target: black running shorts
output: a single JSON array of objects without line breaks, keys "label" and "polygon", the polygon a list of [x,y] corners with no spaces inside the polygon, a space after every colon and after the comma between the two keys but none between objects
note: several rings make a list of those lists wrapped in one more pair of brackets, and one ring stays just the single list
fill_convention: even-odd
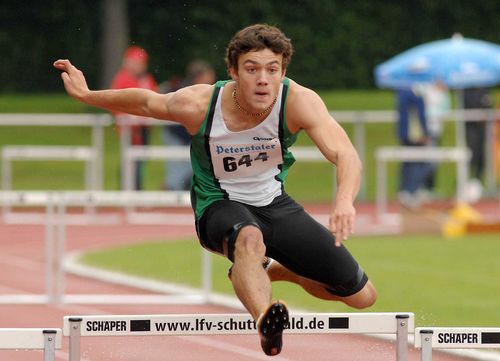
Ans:
[{"label": "black running shorts", "polygon": [[266,251],[266,255],[274,259],[293,272],[301,276],[323,283],[330,293],[343,297],[353,295],[362,289],[369,279],[343,244],[340,248],[335,246],[335,237],[328,229],[319,223],[306,213],[303,208],[287,195],[283,194],[275,199],[271,204],[263,207],[256,207],[229,200],[221,200],[214,203],[206,209],[197,226],[198,235],[202,246],[213,252],[224,254],[224,241],[228,242],[228,258],[233,260],[234,244],[240,226],[250,224],[258,226],[262,230]]}]

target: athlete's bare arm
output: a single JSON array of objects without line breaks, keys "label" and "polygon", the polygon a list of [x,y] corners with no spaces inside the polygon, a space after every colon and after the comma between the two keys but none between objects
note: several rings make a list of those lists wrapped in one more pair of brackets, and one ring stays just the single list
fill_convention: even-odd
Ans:
[{"label": "athlete's bare arm", "polygon": [[127,89],[91,91],[88,87],[83,73],[67,60],[57,60],[53,66],[62,71],[61,75],[67,94],[80,101],[93,106],[115,112],[120,112],[159,119],[176,121],[184,125],[191,134],[195,134],[202,124],[214,86],[203,84],[183,88],[176,92],[165,94],[160,94],[150,90],[134,88]]},{"label": "athlete's bare arm", "polygon": [[304,129],[325,157],[337,166],[337,189],[335,202],[330,219],[330,230],[336,234],[336,245],[339,246],[341,241],[345,240],[354,230],[355,209],[353,204],[360,187],[362,165],[358,155],[348,136],[343,129],[331,116],[321,98],[313,91],[292,81],[286,110],[288,126],[292,132]]}]

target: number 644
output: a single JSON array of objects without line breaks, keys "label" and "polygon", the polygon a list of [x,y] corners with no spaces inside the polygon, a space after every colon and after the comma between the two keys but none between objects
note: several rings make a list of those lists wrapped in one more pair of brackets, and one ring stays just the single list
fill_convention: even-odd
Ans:
[{"label": "number 644", "polygon": [[253,161],[260,161],[264,162],[268,160],[269,156],[268,156],[267,152],[260,152],[253,160],[249,154],[241,156],[238,160],[234,157],[224,157],[223,162],[224,170],[227,172],[232,172],[236,171],[239,166],[245,165],[246,167],[250,167]]}]

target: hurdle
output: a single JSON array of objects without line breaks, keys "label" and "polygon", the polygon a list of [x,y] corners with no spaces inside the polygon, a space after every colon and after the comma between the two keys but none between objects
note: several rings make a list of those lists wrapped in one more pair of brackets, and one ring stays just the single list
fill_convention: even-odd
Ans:
[{"label": "hurdle", "polygon": [[500,348],[500,328],[476,327],[455,327],[451,328],[441,327],[419,327],[415,329],[415,347],[421,349],[421,361],[432,361],[432,355],[433,349],[485,349]]},{"label": "hurdle", "polygon": [[[132,336],[166,336],[241,335],[257,334],[256,323],[248,314],[236,313],[238,314],[206,314],[134,315],[65,316],[62,335],[69,336],[69,361],[80,361],[80,349],[81,337]],[[299,313],[290,315],[289,327],[285,330],[285,334],[396,334],[396,361],[406,361],[408,357],[408,333],[414,333],[414,313]]]},{"label": "hurdle", "polygon": [[62,329],[23,328],[0,328],[0,350],[14,349],[33,350],[43,350],[44,352],[43,361],[55,361],[55,350],[62,347]]},{"label": "hurdle", "polygon": [[[0,191],[0,206],[28,206],[45,207],[45,261],[45,294],[0,294],[0,304],[18,303],[50,303],[54,304],[67,303],[139,303],[179,303],[202,304],[210,301],[211,294],[212,258],[210,253],[204,249],[200,248],[202,255],[202,290],[182,290],[178,287],[167,294],[163,291],[153,291],[161,294],[141,295],[112,295],[86,294],[66,294],[65,280],[66,270],[64,260],[66,249],[66,227],[70,224],[75,224],[74,219],[69,217],[66,210],[70,207],[84,207],[89,204],[95,207],[124,207],[128,206],[145,207],[164,207],[168,206],[183,207],[190,203],[185,198],[185,192],[123,191],[82,191],[60,192],[20,191]],[[96,213],[94,217],[87,217],[84,223],[76,224],[100,224],[96,221],[103,216]]]},{"label": "hurdle", "polygon": [[377,176],[376,193],[376,213],[379,220],[388,215],[387,212],[388,195],[387,188],[387,162],[392,161],[419,162],[429,161],[444,162],[444,161],[455,162],[457,166],[456,173],[457,182],[456,197],[457,201],[466,201],[465,197],[465,193],[468,177],[468,161],[470,157],[470,152],[467,148],[449,147],[430,147],[408,146],[386,146],[378,148],[375,155],[376,161]]},{"label": "hurdle", "polygon": [[[107,114],[0,114],[0,126],[31,127],[82,127],[91,129],[90,140],[90,145],[86,146],[82,145],[11,145],[7,144],[3,145],[1,153],[2,165],[2,185],[4,190],[11,189],[11,161],[42,161],[46,160],[67,161],[79,161],[85,163],[85,187],[89,190],[102,190],[103,178],[103,159],[104,139],[104,128],[112,124],[112,117]],[[5,222],[13,224],[43,224],[45,221],[43,217],[36,213],[30,212],[16,212],[4,207],[3,214]],[[87,213],[93,213],[90,208]]]}]

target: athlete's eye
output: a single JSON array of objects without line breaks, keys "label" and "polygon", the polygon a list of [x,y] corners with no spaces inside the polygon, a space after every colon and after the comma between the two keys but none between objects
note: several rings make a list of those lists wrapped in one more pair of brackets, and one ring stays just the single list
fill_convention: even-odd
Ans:
[{"label": "athlete's eye", "polygon": [[247,68],[247,71],[250,73],[255,73],[256,71],[256,69],[254,68]]}]

